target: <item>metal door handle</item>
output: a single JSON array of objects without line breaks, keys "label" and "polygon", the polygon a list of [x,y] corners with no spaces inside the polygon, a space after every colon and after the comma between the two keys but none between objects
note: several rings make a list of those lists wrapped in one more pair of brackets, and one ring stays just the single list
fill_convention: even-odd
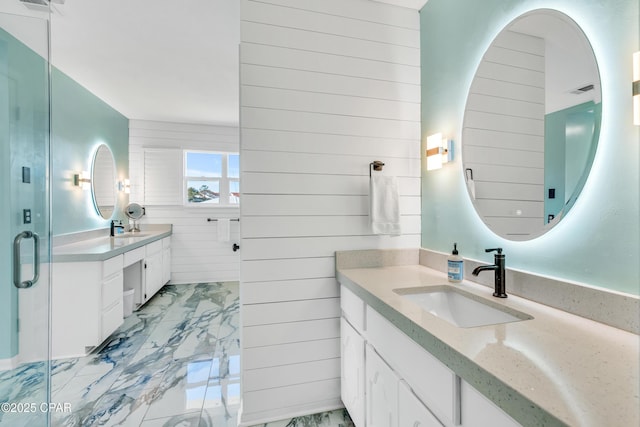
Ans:
[{"label": "metal door handle", "polygon": [[[35,284],[39,278],[40,261],[39,258],[39,244],[40,240],[38,235],[31,231],[24,231],[15,236],[13,247],[13,258],[14,262],[13,269],[13,281],[15,286],[22,289],[29,288]],[[26,239],[33,238],[33,247],[34,255],[33,262],[33,276],[31,280],[21,281],[21,241],[26,238]]]}]

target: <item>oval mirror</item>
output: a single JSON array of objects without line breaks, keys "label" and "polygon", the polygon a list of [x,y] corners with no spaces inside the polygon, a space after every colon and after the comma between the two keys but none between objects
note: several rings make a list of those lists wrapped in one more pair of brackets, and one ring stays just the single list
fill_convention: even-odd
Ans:
[{"label": "oval mirror", "polygon": [[93,201],[96,209],[103,219],[109,219],[113,214],[116,202],[116,182],[115,161],[112,153],[107,145],[101,144],[97,149],[93,159],[91,175]]},{"label": "oval mirror", "polygon": [[463,165],[468,192],[479,215],[493,232],[510,240],[529,240],[544,233],[562,219],[573,205],[587,178],[595,153],[600,129],[601,109],[601,90],[598,67],[588,39],[577,24],[565,14],[551,9],[539,9],[524,14],[512,21],[495,39],[482,58],[472,82],[466,105],[462,135]]}]

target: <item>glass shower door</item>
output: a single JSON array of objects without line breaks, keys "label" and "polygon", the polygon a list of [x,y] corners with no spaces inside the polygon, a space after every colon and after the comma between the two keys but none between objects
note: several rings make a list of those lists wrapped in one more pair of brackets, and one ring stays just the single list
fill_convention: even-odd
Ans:
[{"label": "glass shower door", "polygon": [[48,12],[31,11],[18,1],[10,2],[3,0],[0,6],[0,426],[49,426],[50,378],[50,285],[49,272],[50,248],[49,166],[50,141],[49,64],[48,60],[49,42]]}]

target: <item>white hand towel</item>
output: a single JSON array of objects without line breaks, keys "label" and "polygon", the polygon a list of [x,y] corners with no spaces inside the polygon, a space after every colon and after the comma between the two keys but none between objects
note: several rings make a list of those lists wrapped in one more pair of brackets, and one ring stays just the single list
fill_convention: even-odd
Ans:
[{"label": "white hand towel", "polygon": [[469,178],[467,178],[467,181],[466,181],[469,193],[472,199],[475,199],[476,197],[475,181],[473,179]]},{"label": "white hand towel", "polygon": [[226,218],[224,219],[222,218],[217,220],[217,233],[219,242],[226,242],[230,241],[230,219]]},{"label": "white hand towel", "polygon": [[467,168],[466,170],[465,168],[465,179],[468,190],[469,193],[472,199],[476,199],[476,193],[475,182],[473,176],[473,171],[471,168]]},{"label": "white hand towel", "polygon": [[372,176],[370,180],[370,221],[373,234],[391,235],[395,236],[400,235],[399,197],[398,190],[397,181],[395,177],[381,176]]}]

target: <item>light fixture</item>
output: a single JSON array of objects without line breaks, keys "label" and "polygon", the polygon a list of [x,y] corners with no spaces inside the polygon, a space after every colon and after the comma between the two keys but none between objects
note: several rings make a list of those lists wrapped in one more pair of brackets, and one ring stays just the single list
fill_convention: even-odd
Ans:
[{"label": "light fixture", "polygon": [[427,156],[427,170],[431,170],[440,169],[443,164],[453,160],[452,141],[443,138],[441,133],[437,133],[427,137],[426,158]]},{"label": "light fixture", "polygon": [[123,190],[126,194],[130,194],[131,187],[129,179],[125,179],[118,182],[118,190],[122,192]]},{"label": "light fixture", "polygon": [[634,125],[640,126],[640,51],[633,53],[633,73],[632,80],[633,108],[633,121]]},{"label": "light fixture", "polygon": [[80,187],[85,190],[90,188],[91,178],[90,180],[89,172],[85,171],[82,171],[82,172],[74,174],[73,177],[73,185],[79,187]]}]

